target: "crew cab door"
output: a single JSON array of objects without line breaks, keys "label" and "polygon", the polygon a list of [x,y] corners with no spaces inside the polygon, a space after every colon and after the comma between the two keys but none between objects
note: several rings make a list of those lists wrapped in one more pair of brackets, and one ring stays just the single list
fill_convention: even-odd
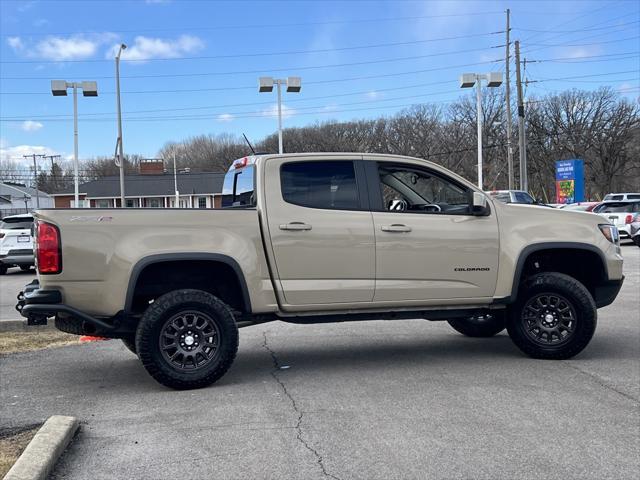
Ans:
[{"label": "crew cab door", "polygon": [[427,304],[452,299],[492,297],[495,291],[498,267],[499,241],[497,220],[494,212],[486,216],[473,216],[469,205],[472,192],[466,186],[441,172],[429,169],[421,163],[365,162],[370,187],[376,243],[376,255],[377,275],[374,302],[423,301]]},{"label": "crew cab door", "polygon": [[294,157],[290,158],[273,158],[265,162],[264,193],[268,233],[273,260],[272,267],[286,304],[297,306],[347,304],[372,301],[375,281],[375,251],[372,215],[368,208],[368,200],[361,157],[344,155],[319,159]]}]

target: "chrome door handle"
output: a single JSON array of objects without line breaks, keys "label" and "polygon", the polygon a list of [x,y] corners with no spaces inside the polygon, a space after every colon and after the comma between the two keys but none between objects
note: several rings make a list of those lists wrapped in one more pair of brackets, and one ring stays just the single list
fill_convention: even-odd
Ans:
[{"label": "chrome door handle", "polygon": [[280,224],[279,227],[281,230],[296,231],[304,231],[311,230],[312,226],[308,224],[306,224],[302,222],[289,222],[291,223],[284,224]]},{"label": "chrome door handle", "polygon": [[403,224],[393,224],[391,225],[385,225],[381,226],[381,230],[385,232],[403,233],[407,233],[412,231],[411,227],[407,226]]}]

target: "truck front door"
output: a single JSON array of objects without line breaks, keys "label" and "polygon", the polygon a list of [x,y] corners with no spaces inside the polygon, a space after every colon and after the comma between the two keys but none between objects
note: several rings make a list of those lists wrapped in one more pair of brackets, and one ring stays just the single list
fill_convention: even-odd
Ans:
[{"label": "truck front door", "polygon": [[328,308],[360,302],[372,302],[375,279],[375,250],[372,214],[368,209],[368,200],[364,177],[363,163],[359,156],[342,155],[314,160],[310,158],[273,158],[265,162],[264,193],[268,232],[270,242],[273,273],[280,288],[284,304],[299,306],[323,305]]},{"label": "truck front door", "polygon": [[494,211],[487,216],[475,216],[470,213],[470,189],[444,174],[420,164],[370,161],[365,165],[372,189],[371,200],[375,227],[377,276],[374,302],[394,302],[417,301],[426,305],[454,299],[492,297],[495,291],[498,269],[499,241],[497,220]]}]

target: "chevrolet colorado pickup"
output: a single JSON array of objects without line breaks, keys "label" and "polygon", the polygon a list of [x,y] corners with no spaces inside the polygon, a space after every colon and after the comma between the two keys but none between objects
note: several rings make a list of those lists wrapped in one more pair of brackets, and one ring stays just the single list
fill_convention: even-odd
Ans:
[{"label": "chevrolet colorado pickup", "polygon": [[567,359],[585,349],[596,329],[597,309],[613,302],[623,282],[618,230],[599,215],[496,202],[463,178],[431,162],[408,157],[372,154],[321,153],[250,156],[234,161],[225,178],[221,209],[56,209],[36,211],[36,257],[38,278],[19,295],[17,308],[32,326],[53,317],[60,331],[121,339],[159,383],[178,389],[203,387],[217,381],[230,367],[238,349],[238,328],[274,320],[298,323],[417,318],[448,321],[455,330],[467,336],[488,337],[507,329],[512,340],[523,352],[534,358]]}]

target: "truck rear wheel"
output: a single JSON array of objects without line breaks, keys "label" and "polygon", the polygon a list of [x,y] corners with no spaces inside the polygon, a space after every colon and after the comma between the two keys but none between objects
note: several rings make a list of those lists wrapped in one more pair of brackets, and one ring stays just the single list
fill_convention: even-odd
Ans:
[{"label": "truck rear wheel", "polygon": [[516,303],[510,309],[507,322],[507,329],[512,340],[521,351],[534,358],[547,359],[568,359],[578,354],[587,346],[594,334],[597,323],[597,312],[595,303],[589,291],[578,281],[567,275],[559,273],[541,273],[528,278],[521,287]]},{"label": "truck rear wheel", "polygon": [[216,297],[204,291],[186,289],[172,291],[155,300],[147,309],[140,321],[136,334],[136,348],[138,356],[148,373],[159,383],[174,389],[188,389],[205,387],[213,383],[223,376],[233,363],[238,347],[238,331],[234,316],[229,307]]},{"label": "truck rear wheel", "polygon": [[504,312],[498,312],[490,314],[473,317],[448,320],[448,323],[457,331],[465,336],[474,337],[490,337],[499,333],[505,329],[506,325]]}]

